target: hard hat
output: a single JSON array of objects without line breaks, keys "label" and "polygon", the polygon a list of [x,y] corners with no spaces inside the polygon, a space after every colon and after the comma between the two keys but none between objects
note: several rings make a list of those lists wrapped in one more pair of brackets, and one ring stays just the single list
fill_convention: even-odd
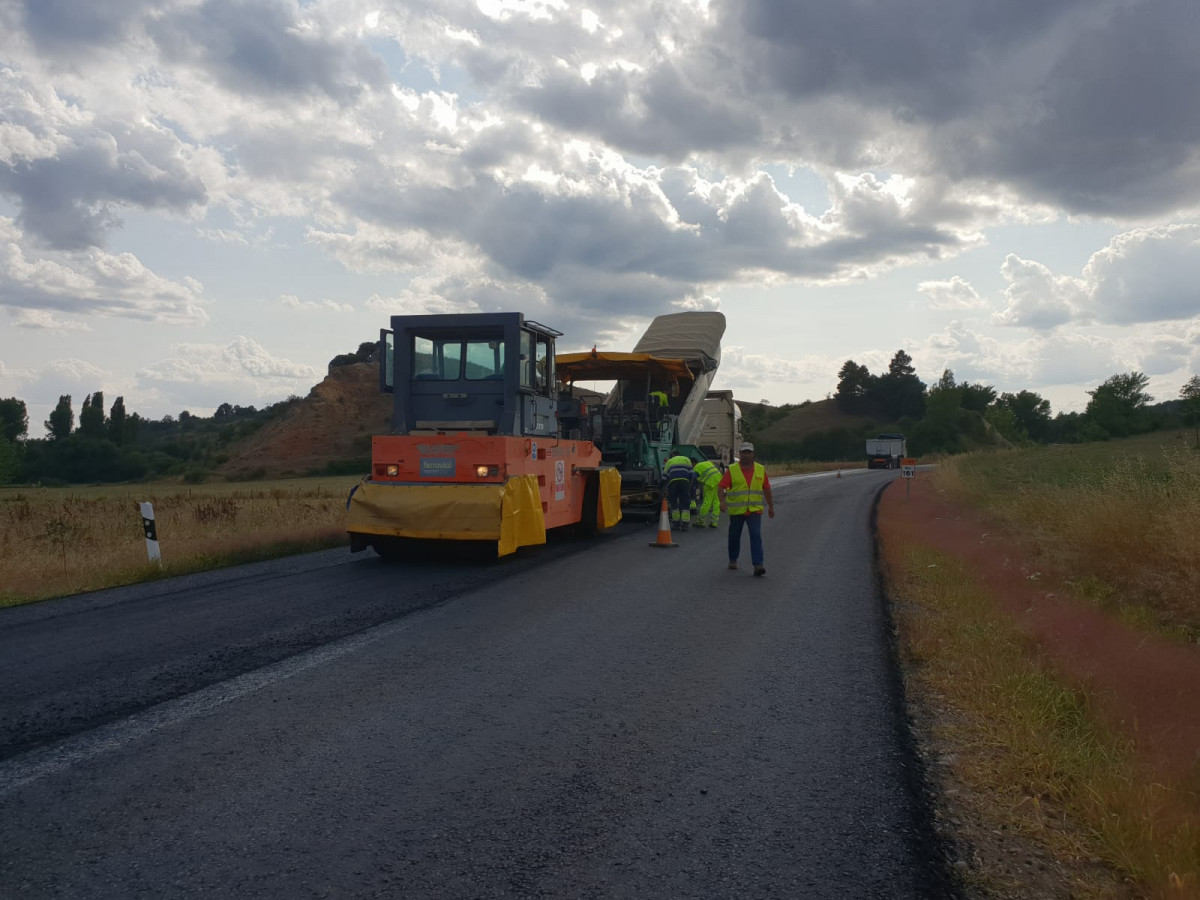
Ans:
[{"label": "hard hat", "polygon": [[749,442],[745,442],[739,447],[739,452],[747,451],[754,452],[755,450],[754,445]]}]

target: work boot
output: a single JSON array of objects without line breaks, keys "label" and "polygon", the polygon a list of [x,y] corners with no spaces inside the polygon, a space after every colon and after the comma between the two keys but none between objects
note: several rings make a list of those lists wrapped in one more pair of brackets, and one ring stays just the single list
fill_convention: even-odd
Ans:
[{"label": "work boot", "polygon": [[728,564],[728,569],[733,570],[738,570],[738,562],[735,560],[731,560]]},{"label": "work boot", "polygon": [[765,576],[766,572],[765,567],[760,565],[754,567],[754,576]]}]

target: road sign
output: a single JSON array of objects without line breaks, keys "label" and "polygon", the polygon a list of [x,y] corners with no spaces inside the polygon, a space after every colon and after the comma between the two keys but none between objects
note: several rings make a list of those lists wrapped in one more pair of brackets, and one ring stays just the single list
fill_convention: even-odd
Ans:
[{"label": "road sign", "polygon": [[902,477],[908,479],[915,477],[915,465],[904,464],[901,468]]},{"label": "road sign", "polygon": [[901,458],[901,465],[906,466],[915,467],[917,460],[914,458]]}]

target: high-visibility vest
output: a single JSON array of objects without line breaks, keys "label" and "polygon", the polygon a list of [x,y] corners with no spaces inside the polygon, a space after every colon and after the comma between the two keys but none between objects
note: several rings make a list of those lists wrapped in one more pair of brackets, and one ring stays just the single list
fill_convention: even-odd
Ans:
[{"label": "high-visibility vest", "polygon": [[694,476],[692,465],[690,458],[682,455],[678,455],[667,460],[665,466],[665,477],[668,482],[672,481],[681,480],[692,481]]},{"label": "high-visibility vest", "polygon": [[763,486],[765,479],[765,466],[755,462],[752,480],[747,484],[741,465],[737,463],[730,467],[731,487],[726,493],[727,508],[730,515],[743,515],[751,513],[761,513],[764,507],[764,495]]},{"label": "high-visibility vest", "polygon": [[698,463],[694,467],[694,471],[699,481],[704,484],[715,486],[721,477],[721,473],[718,467],[712,462],[707,459]]}]

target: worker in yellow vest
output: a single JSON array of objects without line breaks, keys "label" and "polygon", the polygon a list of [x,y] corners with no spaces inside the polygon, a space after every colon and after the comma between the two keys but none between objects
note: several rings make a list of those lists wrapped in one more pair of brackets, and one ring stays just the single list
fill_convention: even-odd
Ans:
[{"label": "worker in yellow vest", "polygon": [[702,496],[695,524],[699,527],[715,527],[719,526],[720,512],[718,493],[718,485],[722,476],[721,469],[713,462],[706,459],[696,464],[693,468]]},{"label": "worker in yellow vest", "polygon": [[670,514],[672,528],[684,531],[689,530],[691,519],[691,509],[694,503],[693,497],[696,479],[691,460],[688,456],[680,454],[676,448],[676,454],[667,460],[665,464],[663,477]]},{"label": "worker in yellow vest", "polygon": [[764,466],[754,461],[754,444],[747,442],[740,446],[738,463],[730,467],[718,485],[718,490],[721,512],[728,512],[730,521],[728,535],[729,570],[737,570],[743,527],[749,532],[753,573],[757,577],[766,574],[761,528],[762,512],[765,504],[769,518],[774,518],[774,505],[769,482]]}]

